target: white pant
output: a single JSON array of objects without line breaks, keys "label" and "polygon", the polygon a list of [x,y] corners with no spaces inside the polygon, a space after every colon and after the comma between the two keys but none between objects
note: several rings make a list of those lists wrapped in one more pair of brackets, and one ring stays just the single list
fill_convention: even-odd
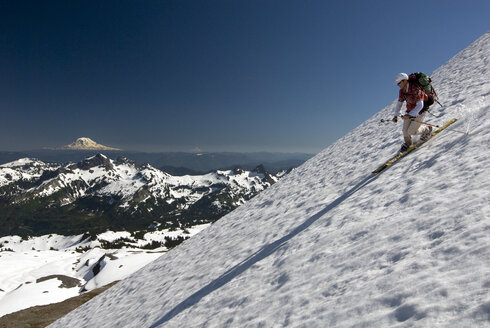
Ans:
[{"label": "white pant", "polygon": [[413,145],[412,144],[412,136],[415,135],[420,135],[427,131],[428,134],[428,126],[422,126],[422,124],[415,121],[418,121],[423,122],[425,114],[426,113],[423,113],[415,118],[413,121],[409,119],[404,119],[403,122],[403,127],[402,129],[404,140],[407,146]]}]

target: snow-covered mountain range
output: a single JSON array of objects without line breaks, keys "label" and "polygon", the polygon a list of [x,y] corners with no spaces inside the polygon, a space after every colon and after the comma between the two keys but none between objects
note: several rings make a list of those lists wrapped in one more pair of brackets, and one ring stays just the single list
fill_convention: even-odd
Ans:
[{"label": "snow-covered mountain range", "polygon": [[153,224],[158,224],[164,227],[185,227],[212,222],[248,200],[277,181],[280,175],[273,175],[266,172],[263,166],[259,166],[253,172],[240,169],[213,172],[203,175],[172,176],[149,165],[138,165],[125,158],[112,159],[100,154],[79,162],[67,165],[52,164],[26,158],[0,165],[0,213],[9,217],[9,224],[0,228],[1,235],[38,235],[54,233],[69,234],[78,234],[88,231],[101,232],[106,229],[131,230],[143,229]]},{"label": "snow-covered mountain range", "polygon": [[[113,159],[120,157],[126,157],[139,164],[149,164],[172,175],[194,175],[203,174],[218,170],[227,170],[239,167],[251,171],[259,165],[264,165],[268,171],[275,174],[282,171],[297,167],[313,156],[312,154],[298,153],[259,152],[251,153],[221,152],[206,152],[200,153],[178,152],[151,152],[129,151],[103,151],[104,154]],[[23,158],[35,158],[43,162],[66,163],[75,163],[98,154],[101,150],[66,150],[41,149],[21,152],[0,151],[0,165],[5,164]]]},{"label": "snow-covered mountain range", "polygon": [[[382,124],[379,120],[392,118],[394,102],[272,186],[195,236],[54,323],[49,327],[363,327],[490,327],[490,147],[490,33],[487,33],[434,72],[431,77],[443,107],[434,106],[428,120],[440,125],[454,117],[457,122],[414,152],[378,175],[373,175],[371,171],[397,151],[402,141],[400,124]],[[398,93],[395,86],[389,92]]]}]

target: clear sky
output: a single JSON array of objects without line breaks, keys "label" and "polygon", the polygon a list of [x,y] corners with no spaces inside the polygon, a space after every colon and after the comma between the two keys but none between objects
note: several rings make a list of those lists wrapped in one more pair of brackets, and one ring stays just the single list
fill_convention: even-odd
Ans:
[{"label": "clear sky", "polygon": [[5,1],[0,2],[0,150],[23,150],[66,145],[81,137],[89,137],[102,144],[129,150],[154,151],[189,151],[198,148],[204,151],[255,151],[318,152],[393,101],[398,94],[393,79],[398,72],[433,71],[490,29],[490,0],[396,1],[257,0],[93,1]]}]

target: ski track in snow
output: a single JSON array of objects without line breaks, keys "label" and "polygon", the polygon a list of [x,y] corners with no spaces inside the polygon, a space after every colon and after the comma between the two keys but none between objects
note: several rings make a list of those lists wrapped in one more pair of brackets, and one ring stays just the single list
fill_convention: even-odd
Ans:
[{"label": "ski track in snow", "polygon": [[[202,232],[55,323],[50,327],[309,327],[490,327],[490,171],[489,167],[490,95],[489,71],[490,33],[486,34],[431,74],[444,109],[435,104],[431,110],[439,119],[427,115],[426,119],[441,125],[455,116],[458,121],[422,147],[376,176],[369,173],[396,151],[402,141],[400,124],[380,124],[380,119],[391,118],[394,102],[277,183]],[[469,131],[468,135],[454,130]]]}]

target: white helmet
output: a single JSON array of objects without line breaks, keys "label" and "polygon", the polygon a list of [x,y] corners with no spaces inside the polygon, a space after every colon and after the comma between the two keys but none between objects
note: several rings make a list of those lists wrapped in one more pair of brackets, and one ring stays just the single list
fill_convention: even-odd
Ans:
[{"label": "white helmet", "polygon": [[395,81],[395,84],[398,85],[398,83],[399,83],[404,80],[408,80],[409,77],[408,76],[406,73],[401,73],[397,74]]}]

